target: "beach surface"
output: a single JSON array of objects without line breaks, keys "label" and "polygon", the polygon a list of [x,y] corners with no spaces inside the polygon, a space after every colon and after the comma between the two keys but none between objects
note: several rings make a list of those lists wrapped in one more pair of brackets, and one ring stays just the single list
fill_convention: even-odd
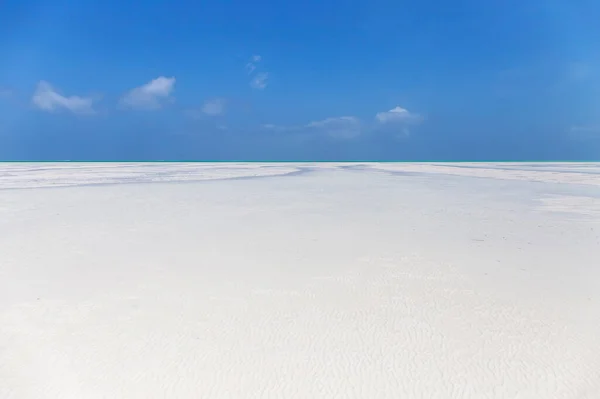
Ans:
[{"label": "beach surface", "polygon": [[600,163],[517,164],[513,163],[432,164],[404,163],[146,164],[0,163],[0,399],[193,398],[358,398],[600,399]]}]

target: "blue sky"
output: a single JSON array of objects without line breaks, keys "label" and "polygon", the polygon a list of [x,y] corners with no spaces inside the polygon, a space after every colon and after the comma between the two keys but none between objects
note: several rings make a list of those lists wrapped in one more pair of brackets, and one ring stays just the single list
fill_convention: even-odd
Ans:
[{"label": "blue sky", "polygon": [[452,2],[433,0],[274,1],[229,1],[3,0],[0,4],[0,160],[516,160],[600,160],[600,23],[600,3],[594,0],[497,1],[459,0]]}]

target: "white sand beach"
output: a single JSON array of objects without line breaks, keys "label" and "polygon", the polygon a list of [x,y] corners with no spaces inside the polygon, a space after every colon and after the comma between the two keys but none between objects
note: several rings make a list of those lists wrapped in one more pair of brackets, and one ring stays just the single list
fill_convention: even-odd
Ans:
[{"label": "white sand beach", "polygon": [[600,164],[79,164],[0,164],[0,399],[302,398],[600,399]]}]

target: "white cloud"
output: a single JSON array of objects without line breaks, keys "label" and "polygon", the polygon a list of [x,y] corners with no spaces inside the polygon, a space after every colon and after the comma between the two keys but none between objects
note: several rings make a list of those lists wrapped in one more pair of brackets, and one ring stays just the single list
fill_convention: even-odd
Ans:
[{"label": "white cloud", "polygon": [[259,55],[253,55],[250,60],[246,65],[246,69],[248,72],[248,74],[251,74],[256,68],[258,63],[261,61],[262,57]]},{"label": "white cloud", "polygon": [[122,97],[120,102],[122,106],[130,108],[145,109],[149,110],[161,108],[164,102],[171,101],[173,100],[171,93],[173,92],[176,79],[173,77],[167,77],[161,76],[139,87],[133,89],[128,92]]},{"label": "white cloud", "polygon": [[46,81],[40,81],[37,86],[32,98],[32,103],[41,110],[51,112],[61,109],[65,109],[74,113],[85,114],[89,114],[94,113],[93,104],[93,99],[87,97],[71,96],[67,97],[60,94]]},{"label": "white cloud", "polygon": [[268,84],[267,79],[268,81],[268,73],[259,73],[254,77],[250,83],[250,86],[253,88],[262,90],[262,89],[266,88],[267,84]]},{"label": "white cloud", "polygon": [[418,122],[422,119],[418,114],[414,114],[403,108],[398,106],[388,111],[380,112],[376,114],[375,118],[378,122],[383,124],[390,123],[399,123]]},{"label": "white cloud", "polygon": [[374,131],[383,132],[388,135],[391,135],[399,139],[410,137],[410,131],[408,127],[410,125],[414,125],[422,122],[423,117],[417,114],[410,112],[407,109],[398,106],[388,111],[380,112],[375,115],[376,124],[372,127]]},{"label": "white cloud", "polygon": [[221,115],[225,113],[226,101],[223,99],[212,99],[214,100],[209,100],[205,102],[201,109],[203,113],[207,115],[214,116]]}]

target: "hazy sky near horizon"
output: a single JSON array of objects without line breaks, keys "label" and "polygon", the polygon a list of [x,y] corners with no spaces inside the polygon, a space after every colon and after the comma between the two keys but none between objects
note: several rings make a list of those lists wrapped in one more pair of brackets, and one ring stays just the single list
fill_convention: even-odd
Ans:
[{"label": "hazy sky near horizon", "polygon": [[72,0],[3,0],[0,4],[0,160],[520,160],[600,160],[600,3],[595,0],[547,0],[487,2],[479,0],[459,0],[451,3],[438,0],[260,1]]}]

